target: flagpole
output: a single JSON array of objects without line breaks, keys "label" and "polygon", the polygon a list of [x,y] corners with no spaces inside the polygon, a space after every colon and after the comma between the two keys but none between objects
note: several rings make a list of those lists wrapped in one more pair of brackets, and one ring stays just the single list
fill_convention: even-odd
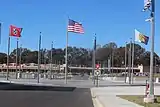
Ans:
[{"label": "flagpole", "polygon": [[65,56],[65,84],[67,84],[67,73],[68,67],[67,69],[68,65],[68,27],[69,21],[68,23],[69,18],[68,16],[67,21],[67,26],[66,39],[66,43]]},{"label": "flagpole", "polygon": [[44,66],[45,64],[44,72],[46,75],[46,49],[44,52]]},{"label": "flagpole", "polygon": [[38,75],[37,78],[38,76],[37,81],[39,84],[39,80],[40,68],[40,55],[41,43],[41,31],[40,33],[39,40],[39,44],[38,57]]},{"label": "flagpole", "polygon": [[127,43],[126,41],[125,48],[125,84],[126,82],[126,77],[127,77],[126,73],[127,69],[126,70],[127,64]]},{"label": "flagpole", "polygon": [[96,57],[95,59],[96,55],[95,56],[96,52],[96,35],[95,33],[94,45],[93,54],[92,63],[93,63],[92,76],[94,84],[95,86],[95,74],[94,76],[95,67]]},{"label": "flagpole", "polygon": [[18,61],[18,41],[19,43],[18,39],[19,39],[17,36],[17,43],[16,56],[16,80],[17,78],[17,71],[18,65],[17,67]]},{"label": "flagpole", "polygon": [[128,59],[128,72],[129,76],[128,74],[129,80],[129,84],[131,84],[131,54],[132,56],[131,52],[132,44],[131,46],[132,42],[132,38],[131,37],[130,44],[129,52]]},{"label": "flagpole", "polygon": [[68,31],[67,29],[66,39],[66,43],[65,56],[65,82],[67,85],[67,73],[68,61],[67,62],[68,58]]},{"label": "flagpole", "polygon": [[[22,43],[20,46],[20,51],[19,64],[19,72],[21,76],[21,63],[22,51]],[[21,77],[20,76],[20,78],[21,78]]]},{"label": "flagpole", "polygon": [[132,84],[133,84],[134,71],[134,47],[135,41],[133,39],[132,50],[132,74],[131,72]]},{"label": "flagpole", "polygon": [[115,52],[114,47],[111,48],[113,48],[112,51],[111,57],[112,61],[111,66],[112,64],[112,78],[114,75],[113,76],[114,73],[114,69],[113,71],[114,63],[114,50]]},{"label": "flagpole", "polygon": [[8,42],[8,48],[7,61],[7,80],[9,80],[9,59],[10,47],[10,37],[9,35]]},{"label": "flagpole", "polygon": [[52,53],[53,49],[53,42],[52,40],[51,47],[51,60],[50,61],[51,65],[51,69],[50,67],[51,71],[51,80],[52,78],[53,72],[52,67],[53,69],[53,56],[52,58],[53,54],[52,56],[53,52]]}]

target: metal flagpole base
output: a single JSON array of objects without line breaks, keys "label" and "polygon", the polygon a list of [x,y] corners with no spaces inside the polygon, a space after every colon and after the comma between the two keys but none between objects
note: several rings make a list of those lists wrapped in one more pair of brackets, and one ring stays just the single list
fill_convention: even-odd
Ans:
[{"label": "metal flagpole base", "polygon": [[157,100],[154,95],[149,95],[144,98],[144,103],[153,103],[157,102]]}]

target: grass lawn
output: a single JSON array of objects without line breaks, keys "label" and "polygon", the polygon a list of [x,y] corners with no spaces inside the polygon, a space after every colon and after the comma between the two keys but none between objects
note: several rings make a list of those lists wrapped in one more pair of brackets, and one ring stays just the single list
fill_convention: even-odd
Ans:
[{"label": "grass lawn", "polygon": [[144,96],[142,95],[118,95],[118,97],[125,99],[132,102],[136,103],[145,107],[160,107],[160,96],[156,96],[157,100],[157,103],[151,103],[147,104],[143,102],[143,100]]}]

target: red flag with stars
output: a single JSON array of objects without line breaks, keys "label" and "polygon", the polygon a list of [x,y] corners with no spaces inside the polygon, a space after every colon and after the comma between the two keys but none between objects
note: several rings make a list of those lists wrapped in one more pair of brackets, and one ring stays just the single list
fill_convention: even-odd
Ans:
[{"label": "red flag with stars", "polygon": [[22,28],[17,27],[12,25],[10,25],[10,30],[9,35],[12,36],[17,37],[21,37]]}]

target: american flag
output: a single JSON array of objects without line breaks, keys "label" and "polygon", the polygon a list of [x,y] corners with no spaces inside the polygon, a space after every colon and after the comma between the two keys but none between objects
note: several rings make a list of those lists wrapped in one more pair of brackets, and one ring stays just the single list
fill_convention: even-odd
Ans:
[{"label": "american flag", "polygon": [[68,32],[80,33],[83,34],[84,32],[84,30],[82,24],[79,23],[73,20],[69,19],[68,30]]}]

